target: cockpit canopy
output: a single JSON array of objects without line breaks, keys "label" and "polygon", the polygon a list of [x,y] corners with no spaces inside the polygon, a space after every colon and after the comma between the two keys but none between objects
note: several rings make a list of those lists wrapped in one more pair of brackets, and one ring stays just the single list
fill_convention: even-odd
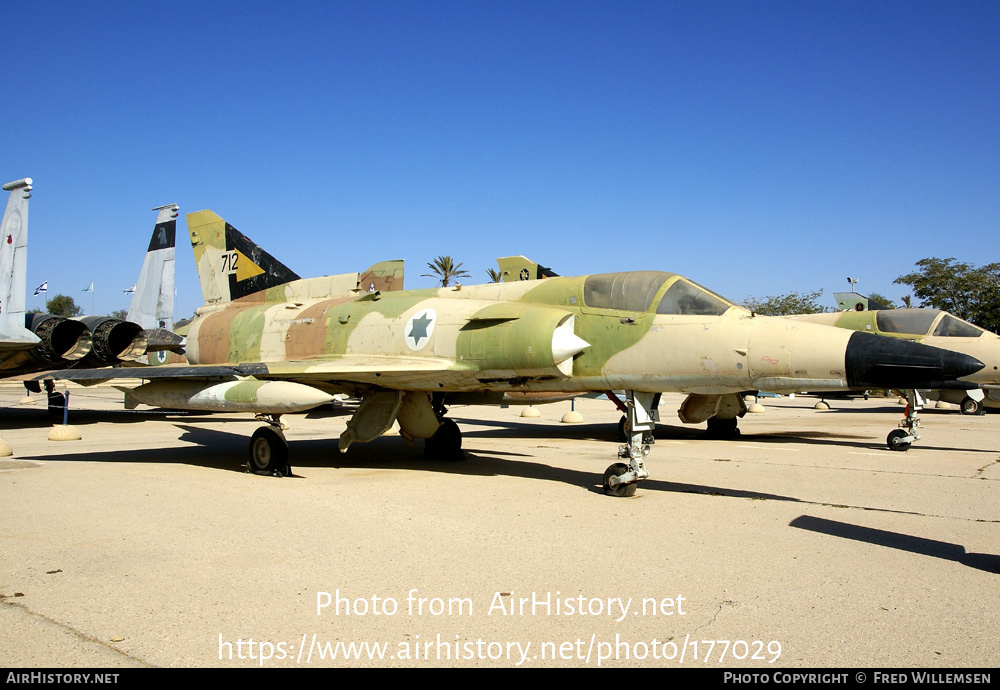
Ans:
[{"label": "cockpit canopy", "polygon": [[656,271],[639,271],[591,275],[586,278],[584,286],[584,302],[588,307],[636,312],[647,312],[663,285],[674,278],[672,283],[663,294],[656,309],[656,314],[693,315],[720,315],[734,306],[718,295],[676,274]]},{"label": "cockpit canopy", "polygon": [[905,308],[892,310],[879,310],[875,312],[877,329],[885,333],[892,333],[941,336],[948,337],[978,337],[984,333],[982,329],[941,310],[920,308]]}]

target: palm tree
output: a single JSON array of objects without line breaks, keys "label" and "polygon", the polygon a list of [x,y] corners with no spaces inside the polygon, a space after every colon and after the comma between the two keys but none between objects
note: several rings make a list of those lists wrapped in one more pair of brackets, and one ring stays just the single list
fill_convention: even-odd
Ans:
[{"label": "palm tree", "polygon": [[462,262],[455,264],[453,260],[450,256],[439,256],[431,263],[427,263],[428,267],[432,270],[432,274],[423,274],[423,277],[429,277],[440,279],[442,287],[448,287],[452,279],[472,276],[466,271],[461,269]]},{"label": "palm tree", "polygon": [[496,269],[488,268],[486,271],[491,283],[498,283],[502,282],[502,273]]}]

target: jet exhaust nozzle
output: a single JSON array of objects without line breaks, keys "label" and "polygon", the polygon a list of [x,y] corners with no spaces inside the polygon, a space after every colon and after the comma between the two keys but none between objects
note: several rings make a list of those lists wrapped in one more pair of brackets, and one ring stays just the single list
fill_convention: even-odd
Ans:
[{"label": "jet exhaust nozzle", "polygon": [[183,354],[184,350],[185,338],[171,331],[164,328],[156,328],[154,329],[146,329],[145,334],[147,342],[146,347],[146,352],[172,351]]},{"label": "jet exhaust nozzle", "polygon": [[32,356],[41,363],[48,366],[78,361],[87,355],[92,350],[92,335],[86,325],[79,321],[50,314],[38,313],[25,314],[25,326],[40,339],[40,343],[32,352]]},{"label": "jet exhaust nozzle", "polygon": [[957,380],[981,370],[986,365],[976,358],[965,354],[904,340],[859,332],[851,334],[846,350],[845,361],[848,384],[850,388],[974,388],[975,384]]},{"label": "jet exhaust nozzle", "polygon": [[79,320],[91,331],[93,338],[92,357],[102,365],[111,365],[126,361],[133,361],[145,354],[147,345],[146,333],[138,324],[111,317],[90,316]]}]

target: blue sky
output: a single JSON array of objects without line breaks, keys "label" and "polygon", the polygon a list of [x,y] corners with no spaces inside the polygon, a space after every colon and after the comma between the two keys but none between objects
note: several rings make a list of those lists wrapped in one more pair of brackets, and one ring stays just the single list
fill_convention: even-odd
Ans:
[{"label": "blue sky", "polygon": [[[382,258],[407,260],[407,287],[431,287],[426,264],[438,255],[453,255],[481,283],[499,255],[525,254],[565,275],[639,269],[678,271],[733,299],[822,290],[824,305],[855,276],[860,290],[899,299],[907,289],[892,282],[924,257],[952,257],[978,265],[1000,260],[1000,10],[998,2],[560,2],[424,1],[376,2],[40,2],[8,8],[0,58],[4,66],[0,177],[36,181],[30,210],[29,293],[43,280],[90,311],[90,281],[98,313],[128,306],[122,291],[135,281],[159,204],[178,203],[183,214],[209,207],[304,277],[361,270]],[[182,221],[177,251],[177,318],[190,315],[202,301]]]}]

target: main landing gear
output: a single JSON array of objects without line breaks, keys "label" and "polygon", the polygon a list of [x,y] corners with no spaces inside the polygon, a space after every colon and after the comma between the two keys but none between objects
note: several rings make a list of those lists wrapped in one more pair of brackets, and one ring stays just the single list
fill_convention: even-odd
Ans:
[{"label": "main landing gear", "polygon": [[425,440],[424,457],[449,461],[460,461],[466,459],[462,446],[461,432],[458,426],[452,419],[441,419],[439,429],[430,437]]},{"label": "main landing gear", "polygon": [[715,417],[707,419],[707,424],[706,433],[708,438],[720,440],[731,440],[739,437],[741,433],[738,427],[738,418],[734,417],[726,419],[722,419]]},{"label": "main landing gear", "polygon": [[981,402],[967,396],[960,402],[960,410],[962,415],[980,415],[984,414],[984,409]]},{"label": "main landing gear", "polygon": [[291,475],[291,467],[288,461],[288,447],[283,431],[285,427],[279,421],[281,415],[273,414],[264,414],[256,416],[258,420],[267,422],[268,426],[258,428],[251,437],[249,459],[246,472],[262,475],[282,477]]},{"label": "main landing gear", "polygon": [[985,410],[984,402],[985,400],[985,392],[980,388],[967,390],[967,394],[960,403],[960,410],[963,415],[985,415]]},{"label": "main landing gear", "polygon": [[433,435],[425,440],[424,456],[453,462],[464,461],[466,457],[462,447],[462,440],[460,428],[454,421],[445,417],[448,411],[444,403],[444,396],[435,395],[431,396],[431,406],[440,425]]},{"label": "main landing gear", "polygon": [[899,424],[899,428],[892,430],[887,437],[887,445],[891,450],[900,451],[905,451],[909,449],[913,442],[921,438],[918,430],[920,425],[917,413],[923,406],[925,401],[917,390],[905,390],[905,396],[907,400],[907,405],[904,412],[904,418]]},{"label": "main landing gear", "polygon": [[618,497],[629,497],[634,496],[637,482],[650,476],[644,465],[644,458],[649,452],[649,445],[645,441],[645,435],[653,433],[655,427],[654,404],[657,394],[626,391],[626,421],[624,426],[628,436],[626,444],[619,447],[618,457],[629,462],[621,462],[610,465],[604,473],[603,482],[605,494]]},{"label": "main landing gear", "polygon": [[[429,458],[451,461],[464,460],[461,432],[456,422],[445,418],[446,410],[443,403],[443,397],[397,391],[375,391],[365,396],[341,435],[338,444],[339,452],[345,452],[354,442],[369,442],[384,434],[398,420],[401,434],[409,443],[416,438],[425,438],[424,455]],[[253,432],[246,471],[250,473],[279,477],[290,476],[292,471],[289,461],[289,452],[279,414],[257,414],[257,419],[268,424]]]}]

